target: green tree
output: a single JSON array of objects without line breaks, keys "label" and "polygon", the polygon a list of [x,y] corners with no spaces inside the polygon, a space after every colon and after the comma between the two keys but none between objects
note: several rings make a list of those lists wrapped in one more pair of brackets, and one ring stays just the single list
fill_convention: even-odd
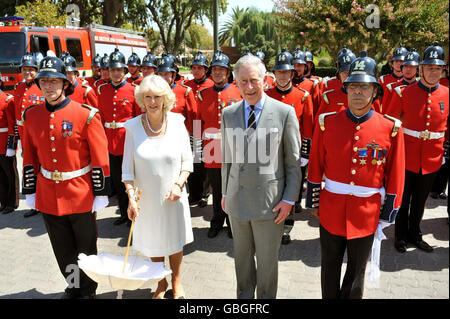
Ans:
[{"label": "green tree", "polygon": [[213,37],[206,28],[202,25],[194,22],[190,26],[187,31],[188,31],[185,38],[185,42],[186,46],[195,50],[199,49],[200,50],[205,50],[205,49],[209,50],[213,49]]},{"label": "green tree", "polygon": [[17,6],[16,9],[16,15],[24,17],[24,22],[29,23],[35,23],[36,26],[64,26],[66,22],[66,14],[58,14],[58,8],[52,1],[48,0],[37,0],[28,2],[26,4]]},{"label": "green tree", "polygon": [[[205,16],[212,21],[213,17],[213,1],[209,0],[148,0],[147,4],[147,8],[150,13],[148,24],[155,23],[160,34],[162,43],[164,47],[165,51],[175,54],[179,53],[181,44],[184,40],[187,31],[194,21],[202,22]],[[219,0],[219,12],[226,12],[227,0]]]},{"label": "green tree", "polygon": [[244,9],[235,7],[230,18],[223,26],[219,32],[219,43],[222,45],[233,45],[238,48],[241,54],[247,50],[253,53],[260,50],[264,52],[266,56],[266,60],[269,60],[279,52],[284,44],[286,39],[277,26],[284,22],[275,14],[271,12],[264,12],[252,7]]},{"label": "green tree", "polygon": [[380,61],[386,55],[401,44],[409,48],[415,47],[420,52],[435,40],[439,40],[443,46],[448,46],[449,33],[448,14],[449,5],[447,1],[437,0],[378,0],[340,0],[336,1],[326,0],[310,0],[306,1],[290,0],[277,0],[276,5],[280,18],[284,20],[286,24],[278,26],[288,34],[293,42],[302,47],[306,46],[316,51],[325,48],[334,59],[344,44],[350,48],[358,55],[361,50],[367,50],[369,55]]}]

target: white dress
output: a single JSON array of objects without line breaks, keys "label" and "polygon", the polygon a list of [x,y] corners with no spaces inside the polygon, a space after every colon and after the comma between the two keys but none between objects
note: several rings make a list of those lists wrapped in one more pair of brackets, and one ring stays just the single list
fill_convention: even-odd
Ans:
[{"label": "white dress", "polygon": [[133,180],[136,186],[142,190],[139,205],[139,216],[135,219],[132,248],[151,258],[166,256],[182,251],[184,245],[193,241],[193,236],[188,198],[185,186],[179,200],[172,202],[165,199],[166,195],[177,180],[181,170],[193,172],[193,157],[188,133],[184,124],[184,116],[168,111],[166,132],[163,136],[149,137],[145,131],[141,121],[142,114],[125,122],[126,134],[122,167],[122,180]]}]

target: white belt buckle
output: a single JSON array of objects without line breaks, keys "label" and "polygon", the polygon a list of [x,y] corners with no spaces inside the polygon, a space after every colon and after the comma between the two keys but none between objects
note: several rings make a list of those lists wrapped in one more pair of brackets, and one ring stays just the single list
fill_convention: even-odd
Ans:
[{"label": "white belt buckle", "polygon": [[58,171],[52,172],[54,171],[50,172],[51,176],[51,179],[55,181],[63,181],[63,177],[62,172],[56,172]]},{"label": "white belt buckle", "polygon": [[427,130],[423,131],[421,131],[419,137],[420,138],[424,140],[425,141],[429,139],[430,139],[430,132]]}]

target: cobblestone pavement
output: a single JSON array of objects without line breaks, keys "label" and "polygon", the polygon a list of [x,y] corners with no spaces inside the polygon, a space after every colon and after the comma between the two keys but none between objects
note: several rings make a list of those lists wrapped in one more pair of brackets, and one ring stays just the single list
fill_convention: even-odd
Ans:
[{"label": "cobblestone pavement", "polygon": [[[381,257],[381,278],[378,287],[366,285],[364,299],[449,299],[449,230],[446,201],[429,198],[421,226],[424,240],[436,248],[433,253],[426,253],[410,246],[405,254],[398,254],[393,245],[394,225],[384,229],[388,238],[382,242]],[[42,216],[38,215],[28,218],[22,216],[28,210],[22,197],[19,208],[14,213],[0,216],[0,295],[0,299],[53,299],[61,296],[66,284],[58,268],[43,221]],[[212,205],[201,208],[196,207],[191,209],[194,242],[185,246],[181,277],[187,299],[235,299],[236,293],[232,240],[228,238],[225,231],[221,231],[216,238],[208,239],[207,232],[212,214]],[[291,233],[292,242],[288,245],[282,245],[279,257],[279,278],[278,299],[320,299],[320,253],[318,220],[307,212],[295,214],[295,225]],[[111,205],[98,214],[98,250],[124,256],[129,229],[126,225],[114,226],[113,221],[118,217],[117,206]],[[147,299],[152,297],[152,289],[143,289],[124,292],[123,298]],[[107,286],[100,284],[97,291],[98,299],[116,299],[116,292]]]}]

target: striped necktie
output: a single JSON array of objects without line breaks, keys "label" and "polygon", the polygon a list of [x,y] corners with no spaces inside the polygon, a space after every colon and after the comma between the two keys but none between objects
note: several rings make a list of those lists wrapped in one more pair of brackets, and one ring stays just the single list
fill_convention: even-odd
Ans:
[{"label": "striped necktie", "polygon": [[254,130],[256,129],[256,118],[254,110],[255,106],[254,105],[250,105],[251,110],[248,118],[247,129],[248,131],[250,128]]}]

